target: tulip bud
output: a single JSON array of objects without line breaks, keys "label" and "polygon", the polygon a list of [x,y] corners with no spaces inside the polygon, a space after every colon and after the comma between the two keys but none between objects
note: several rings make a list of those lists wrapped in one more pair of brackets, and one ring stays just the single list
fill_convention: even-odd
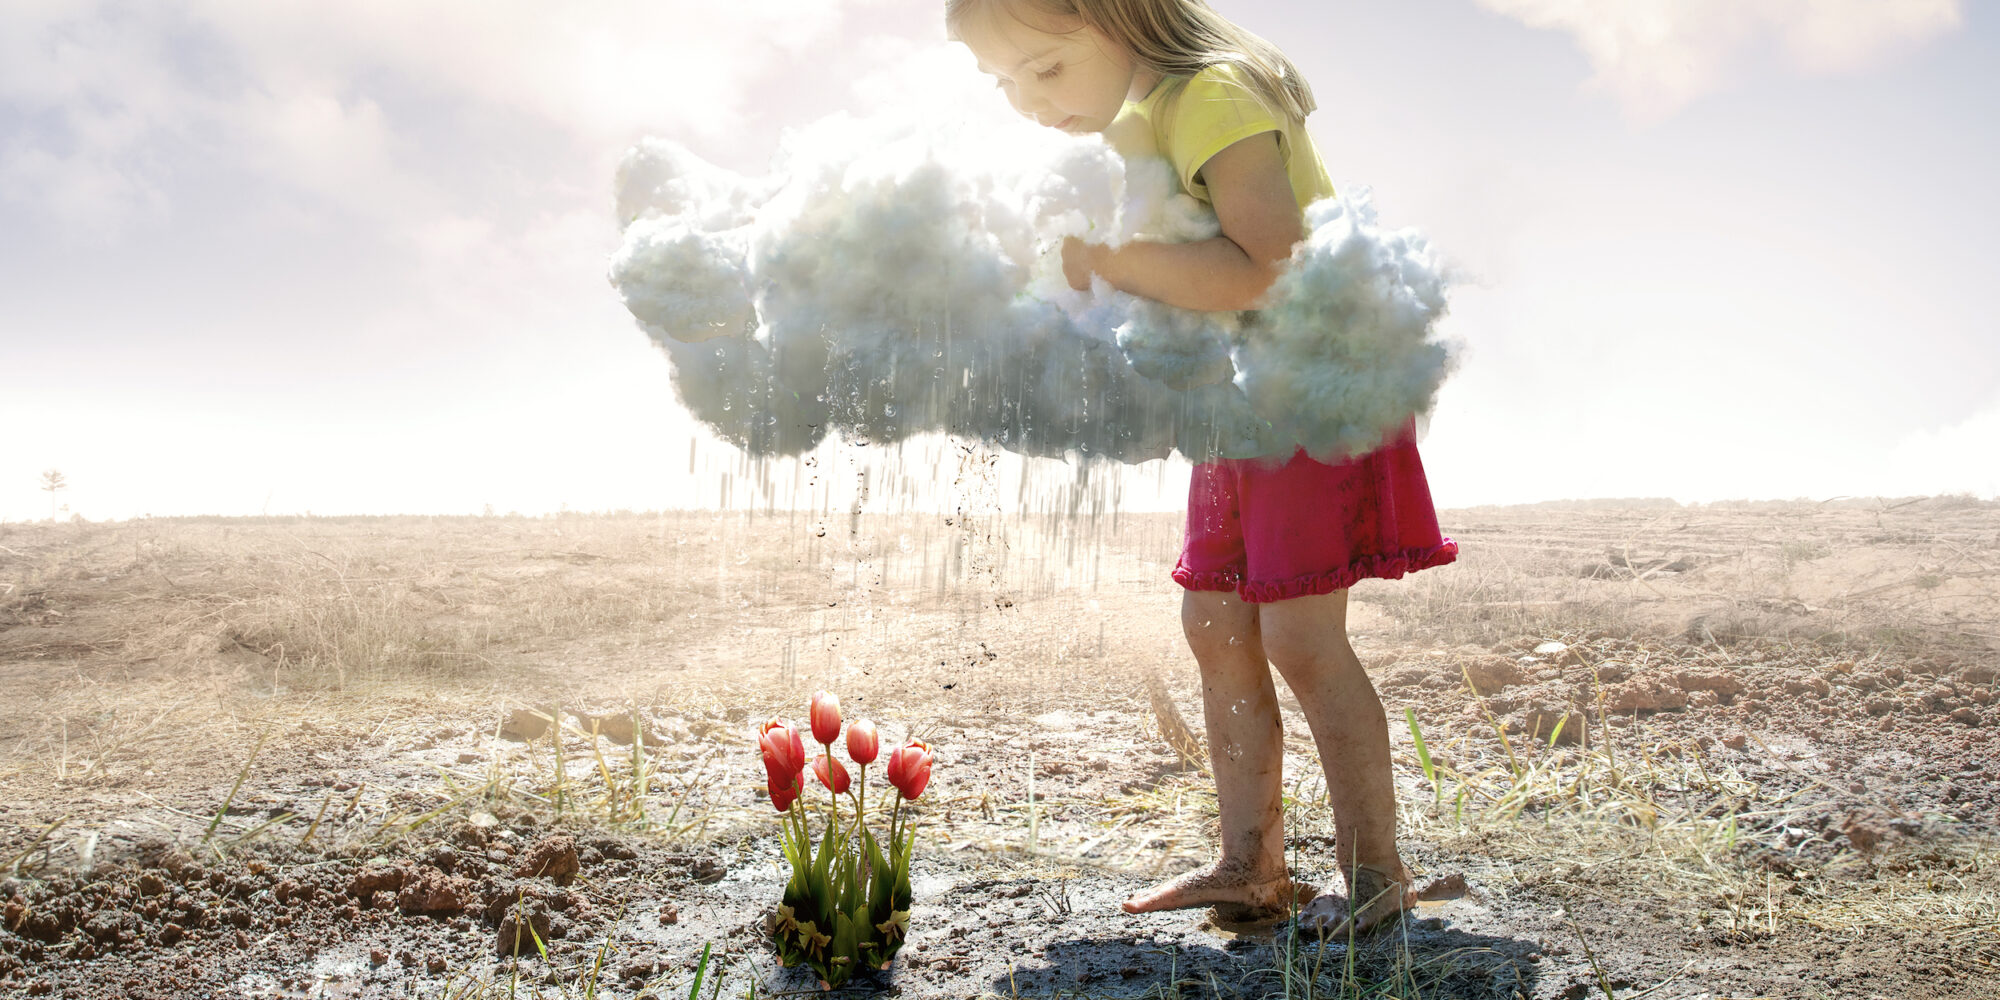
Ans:
[{"label": "tulip bud", "polygon": [[879,735],[876,727],[872,721],[860,720],[849,726],[846,738],[848,750],[851,758],[858,764],[867,764],[875,761],[879,753]]},{"label": "tulip bud", "polygon": [[767,770],[774,774],[797,775],[803,770],[806,762],[802,740],[795,729],[783,719],[774,718],[760,726],[759,744]]},{"label": "tulip bud", "polygon": [[892,752],[887,769],[889,780],[906,799],[916,800],[928,785],[934,758],[930,747],[922,741],[913,739],[907,745]]},{"label": "tulip bud", "polygon": [[831,693],[823,690],[812,695],[810,711],[810,728],[817,742],[830,745],[840,737],[841,714],[838,697]]},{"label": "tulip bud", "polygon": [[844,794],[849,790],[850,776],[842,764],[828,755],[822,754],[813,761],[812,769],[815,775],[822,784],[831,789],[837,794]]}]

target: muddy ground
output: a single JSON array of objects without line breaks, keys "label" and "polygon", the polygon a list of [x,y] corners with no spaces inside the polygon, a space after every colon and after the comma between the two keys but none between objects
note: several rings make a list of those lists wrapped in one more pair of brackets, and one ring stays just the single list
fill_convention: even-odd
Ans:
[{"label": "muddy ground", "polygon": [[[920,733],[938,748],[937,775],[922,801],[911,941],[891,969],[858,978],[846,992],[932,997],[1360,995],[1444,997],[1990,997],[2000,991],[2000,702],[2000,505],[1942,499],[1801,504],[1594,503],[1444,512],[1466,555],[1456,566],[1355,588],[1350,626],[1392,717],[1406,856],[1435,896],[1395,930],[1356,943],[1301,940],[1287,923],[1224,927],[1203,911],[1127,916],[1115,904],[1133,889],[1201,862],[1212,848],[1213,784],[1164,740],[1144,679],[1157,670],[1181,713],[1200,719],[1193,666],[1177,634],[1173,517],[855,518],[832,527],[780,513],[547,518],[193,520],[0,526],[0,996],[686,996],[701,966],[703,997],[815,992],[810,974],[776,966],[760,929],[784,877],[751,733],[769,715],[802,716],[810,691],[827,686],[894,740]],[[1286,707],[1288,844],[1300,877],[1335,886],[1322,781],[1300,718]],[[547,942],[505,955],[525,925]]]}]

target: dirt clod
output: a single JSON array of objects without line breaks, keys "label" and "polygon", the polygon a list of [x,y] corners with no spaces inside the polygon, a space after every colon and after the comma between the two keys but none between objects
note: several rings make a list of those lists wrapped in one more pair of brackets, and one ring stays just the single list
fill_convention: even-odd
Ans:
[{"label": "dirt clod", "polygon": [[533,902],[523,910],[509,910],[500,921],[495,938],[495,948],[499,955],[533,954],[537,951],[536,942],[537,937],[545,944],[551,937],[552,924],[551,916],[539,902]]},{"label": "dirt clod", "polygon": [[365,901],[375,892],[382,891],[393,894],[399,890],[412,873],[412,869],[405,862],[391,865],[365,867],[354,876],[347,889],[348,893],[358,899]]},{"label": "dirt clod", "polygon": [[1606,689],[1604,707],[1610,711],[1653,711],[1684,708],[1688,703],[1688,692],[1682,688],[1655,677],[1642,677],[1612,685]]},{"label": "dirt clod", "polygon": [[456,913],[472,905],[476,895],[473,884],[466,878],[447,875],[435,867],[427,865],[418,869],[414,876],[405,881],[396,901],[402,910],[413,913],[442,914]]},{"label": "dirt clod", "polygon": [[1418,899],[1426,901],[1440,901],[1460,898],[1467,894],[1468,890],[1466,879],[1462,873],[1451,873],[1429,879],[1417,887],[1416,891]]},{"label": "dirt clod", "polygon": [[557,834],[544,837],[524,853],[513,874],[520,877],[546,877],[561,885],[567,885],[581,870],[574,837],[567,835]]},{"label": "dirt clod", "polygon": [[548,732],[553,711],[532,709],[516,709],[511,711],[498,727],[499,735],[503,738],[520,742],[527,742],[541,737]]},{"label": "dirt clod", "polygon": [[1518,663],[1509,657],[1492,654],[1482,654],[1462,663],[1464,675],[1480,693],[1492,693],[1508,687],[1525,683],[1528,679]]},{"label": "dirt clod", "polygon": [[1863,817],[1851,817],[1842,828],[1842,832],[1857,851],[1870,852],[1876,849],[1888,832],[1884,827]]}]

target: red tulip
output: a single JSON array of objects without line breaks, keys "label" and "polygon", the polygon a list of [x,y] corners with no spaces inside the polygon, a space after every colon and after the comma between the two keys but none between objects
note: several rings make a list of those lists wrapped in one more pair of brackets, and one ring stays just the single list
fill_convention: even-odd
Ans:
[{"label": "red tulip", "polygon": [[774,772],[767,776],[767,786],[772,804],[777,811],[783,812],[789,809],[802,790],[802,783],[797,774],[784,778]]},{"label": "red tulip", "polygon": [[829,745],[833,743],[840,737],[841,717],[839,699],[833,694],[823,690],[812,695],[810,710],[810,728],[817,742]]},{"label": "red tulip", "polygon": [[840,762],[823,753],[813,761],[812,768],[815,775],[822,784],[830,788],[837,794],[842,794],[848,791],[850,783],[849,774]]},{"label": "red tulip", "polygon": [[847,731],[846,741],[850,757],[858,764],[874,763],[879,753],[879,734],[873,721],[861,720],[850,725]]},{"label": "red tulip", "polygon": [[887,767],[889,781],[907,799],[913,800],[919,798],[930,778],[934,756],[928,744],[914,738],[907,745],[892,752]]},{"label": "red tulip", "polygon": [[767,770],[774,774],[797,776],[803,769],[806,762],[802,740],[797,731],[785,720],[774,718],[760,726],[759,743]]}]

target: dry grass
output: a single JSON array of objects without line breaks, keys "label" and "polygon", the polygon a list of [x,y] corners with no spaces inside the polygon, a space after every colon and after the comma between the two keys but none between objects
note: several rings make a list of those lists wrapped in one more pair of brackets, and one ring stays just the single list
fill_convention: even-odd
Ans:
[{"label": "dry grass", "polygon": [[1762,638],[1941,654],[1980,654],[2000,648],[2000,562],[1991,557],[1993,539],[2000,536],[2000,503],[1940,497],[1904,501],[1856,500],[1687,506],[1612,502],[1559,502],[1524,508],[1481,508],[1441,513],[1446,530],[1461,544],[1461,558],[1450,573],[1421,573],[1398,583],[1364,582],[1354,590],[1355,601],[1380,607],[1396,624],[1398,638],[1484,645],[1515,636],[1592,631],[1621,636],[1676,636],[1711,644]]}]

